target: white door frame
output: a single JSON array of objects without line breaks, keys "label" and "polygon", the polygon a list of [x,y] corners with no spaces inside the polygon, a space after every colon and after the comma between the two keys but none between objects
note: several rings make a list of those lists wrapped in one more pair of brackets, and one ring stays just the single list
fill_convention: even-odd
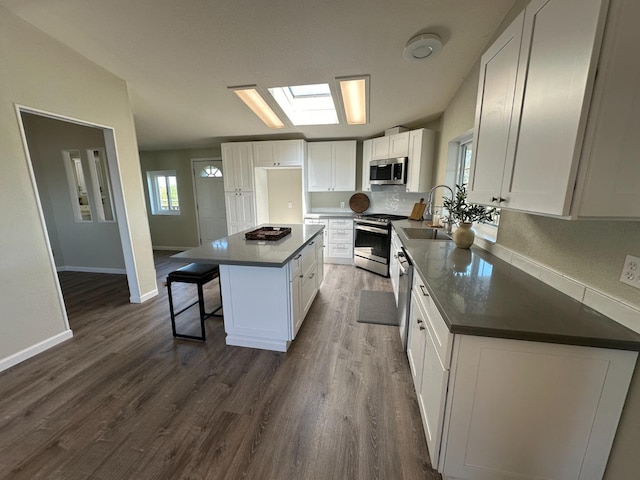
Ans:
[{"label": "white door frame", "polygon": [[[200,220],[198,208],[198,203],[196,181],[196,174],[194,166],[195,162],[204,161],[222,161],[222,157],[199,157],[195,158],[191,158],[190,162],[192,174],[192,182],[194,199],[194,203],[196,210],[196,217],[197,231],[199,246],[202,246],[202,241],[200,224]],[[223,177],[224,175],[224,169],[223,171]],[[226,205],[225,210],[226,212]]]},{"label": "white door frame", "polygon": [[55,262],[38,189],[21,113],[29,113],[65,122],[99,129],[103,131],[104,135],[106,155],[113,194],[113,199],[121,242],[127,277],[131,303],[141,303],[154,295],[141,295],[137,269],[134,258],[132,239],[129,227],[129,220],[125,206],[120,168],[118,159],[114,129],[111,127],[18,104],[14,104],[16,112],[32,185],[35,194],[38,213],[48,249],[49,258],[65,322],[66,328],[69,329],[68,320],[63,296],[56,270]]}]

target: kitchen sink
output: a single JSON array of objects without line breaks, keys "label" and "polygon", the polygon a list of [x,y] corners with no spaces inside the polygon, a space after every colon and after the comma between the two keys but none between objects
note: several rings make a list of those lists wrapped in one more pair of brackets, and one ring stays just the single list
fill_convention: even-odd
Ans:
[{"label": "kitchen sink", "polygon": [[405,235],[410,239],[418,239],[441,240],[452,240],[452,238],[448,235],[441,229],[423,228],[402,228]]}]

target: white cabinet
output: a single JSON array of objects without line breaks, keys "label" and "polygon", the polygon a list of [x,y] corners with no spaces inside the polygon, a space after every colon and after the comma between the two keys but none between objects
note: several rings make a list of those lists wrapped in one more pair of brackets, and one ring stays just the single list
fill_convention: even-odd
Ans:
[{"label": "white cabinet", "polygon": [[323,259],[328,256],[328,238],[329,232],[328,227],[329,223],[328,219],[306,218],[304,220],[304,224],[309,225],[322,225],[325,227],[323,231],[323,243],[322,241],[323,249]]},{"label": "white cabinet", "polygon": [[[640,62],[637,55],[630,54],[631,44],[637,44],[639,34],[634,32],[636,43],[620,44],[623,53],[616,62],[606,63],[616,48],[605,43],[600,66],[598,62],[602,30],[608,2],[599,0],[534,0],[482,58],[475,127],[476,131],[469,195],[470,200],[477,203],[499,205],[506,208],[553,215],[567,215],[571,213],[572,202],[579,200],[583,184],[574,190],[584,140],[588,151],[592,142],[609,145],[595,159],[605,170],[611,167],[611,154],[636,178],[640,178],[640,168],[627,159],[619,159],[632,151],[623,152],[611,150],[610,138],[603,140],[598,139],[601,131],[616,135],[609,126],[595,125],[592,134],[585,138],[587,121],[598,124],[600,119],[591,115],[589,110],[596,70],[600,67],[599,75],[606,77],[619,61],[620,74],[630,60],[631,64]],[[612,40],[621,27],[615,21],[622,21],[632,31],[630,12],[617,19],[612,15],[604,29]],[[609,193],[617,187],[612,180],[620,172],[612,172],[615,168],[604,174],[609,182],[598,202],[609,203]],[[585,182],[599,182],[602,178],[591,176],[586,158],[580,167]],[[596,98],[596,102],[606,96],[604,89],[622,87],[619,77],[606,87],[606,80],[597,80],[604,96]],[[629,9],[638,8],[625,0],[612,0],[613,5],[624,3]],[[630,119],[623,114],[624,120],[618,119],[620,128],[627,127]],[[632,197],[638,200],[640,188],[633,186]],[[636,88],[629,86],[626,91],[637,96]],[[583,214],[574,208],[573,215]],[[640,110],[635,106],[636,118]],[[590,214],[585,206],[584,215]]]},{"label": "white cabinet", "polygon": [[636,22],[640,16],[640,2],[633,0],[616,0],[611,2],[591,107],[587,123],[586,140],[584,144],[581,158],[578,183],[572,214],[579,217],[640,218],[640,163],[638,159],[638,134],[640,127],[640,58],[636,48],[640,43],[640,30]]},{"label": "white cabinet", "polygon": [[307,190],[311,192],[342,191],[355,191],[356,157],[356,141],[334,141],[330,142],[314,142],[308,144]]},{"label": "white cabinet", "polygon": [[594,480],[602,478],[638,356],[638,352],[465,335],[452,335],[425,284],[417,272],[413,282],[407,352],[432,465],[447,478],[462,480],[531,480],[545,478],[560,480]]},{"label": "white cabinet", "polygon": [[406,189],[407,192],[424,192],[429,190],[432,185],[432,173],[435,150],[435,131],[424,129],[418,129],[405,133],[409,133],[408,167]]},{"label": "white cabinet", "polygon": [[409,154],[409,142],[410,134],[409,131],[377,138],[372,140],[372,159],[376,160],[401,157],[407,157]]},{"label": "white cabinet", "polygon": [[281,141],[271,141],[253,142],[254,167],[259,168],[288,167],[302,167],[304,158],[305,143],[304,140],[285,140]]},{"label": "white cabinet", "polygon": [[602,480],[638,352],[460,335],[456,335],[447,406],[446,452],[440,469],[447,477],[478,480],[515,480],[547,478],[557,480]]},{"label": "white cabinet", "polygon": [[353,219],[334,218],[329,220],[328,225],[328,251],[325,260],[328,263],[353,264]]},{"label": "white cabinet", "polygon": [[281,268],[274,267],[220,264],[221,288],[225,311],[224,323],[227,345],[232,345],[286,352],[291,342],[296,336],[313,301],[317,294],[319,286],[318,277],[323,277],[322,264],[317,262],[317,241],[323,237],[316,235],[298,253],[291,261]]},{"label": "white cabinet", "polygon": [[252,146],[252,142],[239,142],[237,143],[226,143],[221,145],[223,166],[223,178],[225,191],[253,191],[254,187],[253,157]]},{"label": "white cabinet", "polygon": [[372,160],[373,148],[373,139],[363,141],[362,164],[362,184],[361,191],[371,191],[370,178],[370,161]]},{"label": "white cabinet", "polygon": [[323,247],[322,236],[318,235],[290,262],[291,278],[291,291],[293,323],[293,337],[295,338],[302,323],[309,310],[322,283],[324,276],[324,269],[322,261],[322,249]]},{"label": "white cabinet", "polygon": [[227,216],[228,234],[233,234],[256,226],[254,203],[254,194],[251,192],[225,192],[225,201]]}]

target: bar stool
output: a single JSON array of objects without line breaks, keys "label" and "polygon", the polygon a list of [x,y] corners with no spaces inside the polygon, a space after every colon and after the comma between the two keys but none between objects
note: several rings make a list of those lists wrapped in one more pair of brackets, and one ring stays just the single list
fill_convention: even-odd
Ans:
[{"label": "bar stool", "polygon": [[[222,317],[224,316],[216,313],[223,308],[222,303],[210,313],[206,313],[205,309],[203,293],[203,285],[219,277],[219,268],[217,265],[192,263],[171,272],[167,275],[166,282],[168,290],[168,295],[173,336],[181,338],[206,341],[204,320],[211,316]],[[201,331],[201,336],[188,335],[179,333],[176,330],[175,318],[196,304],[200,305],[199,306]],[[198,299],[175,314],[174,310],[171,286],[175,282],[197,284],[198,295]]]}]

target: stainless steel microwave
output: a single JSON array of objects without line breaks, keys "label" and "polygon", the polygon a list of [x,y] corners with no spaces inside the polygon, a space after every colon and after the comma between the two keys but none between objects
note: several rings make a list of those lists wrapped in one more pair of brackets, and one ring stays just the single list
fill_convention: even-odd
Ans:
[{"label": "stainless steel microwave", "polygon": [[398,185],[406,184],[408,157],[400,157],[398,158],[375,160],[370,161],[369,172],[370,185],[383,185],[385,184]]}]

